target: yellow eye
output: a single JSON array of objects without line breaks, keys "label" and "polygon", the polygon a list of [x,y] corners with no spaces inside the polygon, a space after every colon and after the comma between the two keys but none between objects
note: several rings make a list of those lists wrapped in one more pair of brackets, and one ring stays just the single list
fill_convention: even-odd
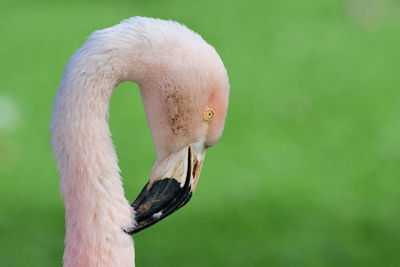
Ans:
[{"label": "yellow eye", "polygon": [[207,120],[211,120],[214,116],[215,113],[213,109],[210,108],[206,110],[205,115],[205,119]]}]

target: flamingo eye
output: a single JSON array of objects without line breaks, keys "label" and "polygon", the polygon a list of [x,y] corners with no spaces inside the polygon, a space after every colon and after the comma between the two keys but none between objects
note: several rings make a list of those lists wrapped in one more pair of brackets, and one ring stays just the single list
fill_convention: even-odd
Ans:
[{"label": "flamingo eye", "polygon": [[206,120],[210,120],[214,117],[215,113],[213,109],[210,108],[206,110],[205,114],[205,118]]}]

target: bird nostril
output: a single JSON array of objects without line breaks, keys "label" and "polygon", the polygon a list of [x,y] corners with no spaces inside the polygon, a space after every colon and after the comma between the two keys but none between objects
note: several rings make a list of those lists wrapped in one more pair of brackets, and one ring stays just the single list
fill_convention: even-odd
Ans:
[{"label": "bird nostril", "polygon": [[192,173],[192,176],[194,179],[197,171],[198,164],[198,161],[196,161],[194,165]]}]

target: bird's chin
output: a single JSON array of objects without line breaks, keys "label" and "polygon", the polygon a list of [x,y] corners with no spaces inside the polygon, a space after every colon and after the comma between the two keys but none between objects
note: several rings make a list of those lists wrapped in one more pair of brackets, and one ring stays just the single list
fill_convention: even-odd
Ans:
[{"label": "bird's chin", "polygon": [[136,223],[133,229],[124,231],[129,234],[134,234],[156,223],[174,212],[186,204],[191,198],[197,184],[206,150],[203,146],[194,144],[186,147],[180,151],[172,154],[154,167],[151,173],[151,178],[132,205],[135,212],[134,220]]}]

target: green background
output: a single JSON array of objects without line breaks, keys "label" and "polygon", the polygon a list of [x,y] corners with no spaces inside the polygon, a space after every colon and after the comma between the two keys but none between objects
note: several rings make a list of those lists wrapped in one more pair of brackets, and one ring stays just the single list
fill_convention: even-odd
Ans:
[{"label": "green background", "polygon": [[[223,137],[208,153],[196,193],[188,205],[163,221],[135,236],[137,266],[400,266],[400,2],[395,0],[342,0],[186,1],[182,0],[164,1],[5,1],[0,1],[0,266],[60,266],[62,261],[64,230],[64,211],[59,192],[59,181],[49,142],[50,107],[61,77],[64,65],[92,31],[114,25],[126,18],[138,15],[177,20],[198,32],[220,53],[230,76],[231,90],[229,112]],[[126,197],[132,202],[145,184],[156,158],[137,87],[130,82],[119,85],[111,101],[110,124],[121,167]]]}]

